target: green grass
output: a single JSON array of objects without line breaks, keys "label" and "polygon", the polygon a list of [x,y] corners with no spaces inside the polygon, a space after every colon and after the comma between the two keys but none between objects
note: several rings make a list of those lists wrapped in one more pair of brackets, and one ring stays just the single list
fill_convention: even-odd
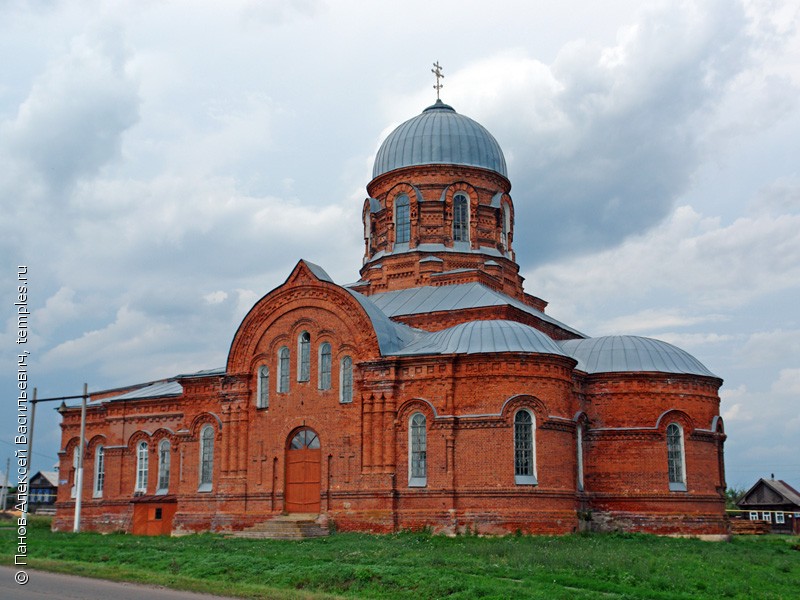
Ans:
[{"label": "green grass", "polygon": [[[782,536],[738,537],[728,544],[627,534],[570,535],[561,537],[511,536],[500,538],[458,537],[450,538],[420,533],[404,533],[382,536],[341,533],[324,538],[296,542],[235,539],[209,534],[172,538],[146,538],[122,534],[52,533],[47,520],[35,520],[29,530],[29,563],[31,567],[111,579],[135,581],[248,598],[321,598],[342,597],[407,599],[442,598],[463,599],[488,598],[642,598],[671,600],[713,598],[796,599],[800,588],[800,539]],[[0,528],[0,562],[13,562],[16,529]]]}]

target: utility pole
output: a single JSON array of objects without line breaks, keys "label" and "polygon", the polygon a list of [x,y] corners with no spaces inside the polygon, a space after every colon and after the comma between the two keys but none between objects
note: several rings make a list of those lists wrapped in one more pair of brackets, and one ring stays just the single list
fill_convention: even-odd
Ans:
[{"label": "utility pole", "polygon": [[84,382],[81,410],[81,417],[80,434],[78,450],[78,463],[76,471],[76,496],[75,507],[74,526],[73,531],[77,533],[80,529],[81,505],[83,481],[83,471],[85,436],[86,416],[86,409],[88,394],[88,384]]},{"label": "utility pole", "polygon": [[0,504],[2,512],[6,512],[7,493],[9,472],[10,466],[10,456],[7,461],[2,491],[0,495]]},{"label": "utility pole", "polygon": [[[28,433],[27,448],[28,470],[28,484],[31,484],[29,479],[31,474],[30,469],[32,461],[32,454],[33,438],[37,397],[37,388],[34,386],[33,396],[30,402],[31,408],[31,415]],[[28,489],[28,501],[24,503],[23,508],[24,508],[22,517],[27,521],[30,503],[30,489]]]}]

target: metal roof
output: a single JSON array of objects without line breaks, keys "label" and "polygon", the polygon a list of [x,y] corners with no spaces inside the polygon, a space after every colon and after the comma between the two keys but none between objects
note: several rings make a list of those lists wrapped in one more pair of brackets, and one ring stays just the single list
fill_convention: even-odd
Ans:
[{"label": "metal roof", "polygon": [[585,335],[538,310],[511,297],[491,289],[478,282],[441,286],[426,286],[381,293],[370,296],[370,300],[389,317],[444,311],[451,311],[484,307],[509,305],[581,337]]},{"label": "metal roof", "polygon": [[319,280],[328,282],[333,283],[333,280],[323,268],[315,264],[303,259],[300,259]]},{"label": "metal roof", "polygon": [[451,248],[441,243],[424,243],[412,248],[406,243],[395,243],[393,248],[388,251],[377,251],[369,260],[370,262],[381,258],[388,255],[402,254],[412,252],[419,252],[442,253],[442,252],[455,253],[483,254],[495,257],[507,256],[496,248],[487,246],[481,246],[477,249],[473,249],[468,242],[455,242]]},{"label": "metal roof", "polygon": [[702,363],[685,351],[666,342],[649,338],[634,336],[607,336],[577,340],[567,340],[558,342],[566,354],[578,360],[577,369],[589,373],[626,372],[658,372],[682,374],[691,374],[712,377],[716,377]]},{"label": "metal roof", "polygon": [[37,475],[41,475],[50,485],[54,487],[58,487],[58,471],[37,471],[39,472],[29,479],[32,481]]},{"label": "metal roof", "polygon": [[173,396],[178,396],[183,393],[183,389],[180,383],[171,379],[156,382],[121,395],[102,399],[98,401],[99,403],[119,401],[151,398]]},{"label": "metal roof", "polygon": [[367,297],[350,289],[344,288],[349,293],[358,301],[369,317],[377,337],[381,354],[386,355],[394,353],[413,341],[425,332],[393,321]]},{"label": "metal roof", "polygon": [[176,375],[175,378],[193,377],[216,376],[220,375],[224,375],[226,371],[226,367],[217,367],[217,368],[201,370],[196,372]]},{"label": "metal roof", "polygon": [[373,178],[399,168],[416,165],[437,164],[454,164],[478,167],[494,171],[507,178],[507,172],[505,158],[499,145],[493,136],[481,125],[468,117],[458,114],[452,107],[438,100],[435,104],[427,108],[419,115],[401,124],[389,135],[378,150],[373,169]]},{"label": "metal roof", "polygon": [[480,320],[460,324],[440,331],[427,333],[393,354],[398,356],[440,354],[469,354],[499,352],[522,352],[565,356],[560,347],[548,336],[532,327],[518,322],[502,320]]}]

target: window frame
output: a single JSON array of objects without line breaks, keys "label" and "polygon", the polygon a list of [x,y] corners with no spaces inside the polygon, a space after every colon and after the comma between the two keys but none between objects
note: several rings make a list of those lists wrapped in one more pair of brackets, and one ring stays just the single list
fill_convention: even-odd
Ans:
[{"label": "window frame", "polygon": [[341,404],[349,404],[353,402],[353,361],[351,355],[345,355],[340,359],[339,390],[339,400]]},{"label": "window frame", "polygon": [[749,514],[749,519],[750,521],[754,521],[759,520],[758,513],[758,511],[750,511]]},{"label": "window frame", "polygon": [[[168,439],[164,438],[158,443],[158,473],[156,495],[163,495],[168,494],[171,471],[171,445]],[[164,454],[166,454],[166,460],[164,460]],[[166,483],[166,485],[161,484]]]},{"label": "window frame", "polygon": [[290,389],[290,351],[288,346],[281,346],[278,351],[278,376],[276,379],[276,393],[289,393]]},{"label": "window frame", "polygon": [[105,475],[105,467],[104,446],[98,445],[95,450],[95,452],[93,486],[93,498],[102,498],[103,494]]},{"label": "window frame", "polygon": [[305,330],[298,335],[297,342],[298,349],[297,368],[297,382],[306,382],[310,381],[311,376],[310,361],[311,337],[309,332]]},{"label": "window frame", "polygon": [[[678,423],[672,422],[667,425],[665,434],[667,450],[667,458],[669,489],[671,491],[687,491],[684,432],[683,427]],[[670,433],[671,428],[673,431],[677,430],[677,435]]]},{"label": "window frame", "polygon": [[[410,243],[411,232],[410,215],[410,199],[408,195],[404,193],[397,196],[394,202],[394,208],[395,244],[406,244]],[[399,213],[403,213],[402,217]],[[398,209],[403,209],[402,211]]]},{"label": "window frame", "polygon": [[330,390],[332,387],[332,345],[328,342],[324,342],[319,346],[318,357],[318,390]]},{"label": "window frame", "polygon": [[207,424],[201,428],[199,438],[200,443],[199,448],[198,492],[211,492],[213,485],[214,453],[214,426]]},{"label": "window frame", "polygon": [[772,523],[772,518],[771,511],[762,511],[762,520]]},{"label": "window frame", "polygon": [[776,511],[775,514],[775,523],[778,524],[785,524],[785,517],[784,512],[780,511]]},{"label": "window frame", "polygon": [[140,440],[136,446],[136,474],[134,492],[146,493],[147,489],[149,474],[149,446],[146,440]]},{"label": "window frame", "polygon": [[[514,464],[514,472],[515,484],[520,485],[538,485],[538,481],[536,473],[536,421],[535,416],[531,410],[527,408],[521,408],[515,412],[513,422]],[[520,448],[520,431],[523,427],[527,427],[528,448]],[[530,454],[527,467],[520,460],[520,453],[526,451]],[[531,421],[524,423],[519,419],[522,414],[526,414]]]},{"label": "window frame", "polygon": [[583,438],[584,428],[583,423],[578,422],[576,428],[576,455],[577,477],[576,485],[578,490],[581,491],[585,491],[584,468],[584,455]]},{"label": "window frame", "polygon": [[453,212],[452,237],[454,242],[461,242],[468,243],[470,240],[470,201],[469,195],[464,192],[457,192],[453,197]]},{"label": "window frame", "polygon": [[262,364],[258,367],[257,376],[256,403],[256,408],[261,409],[269,408],[269,366],[266,364]]},{"label": "window frame", "polygon": [[409,418],[408,461],[408,487],[427,487],[427,417],[422,412],[416,411]]}]

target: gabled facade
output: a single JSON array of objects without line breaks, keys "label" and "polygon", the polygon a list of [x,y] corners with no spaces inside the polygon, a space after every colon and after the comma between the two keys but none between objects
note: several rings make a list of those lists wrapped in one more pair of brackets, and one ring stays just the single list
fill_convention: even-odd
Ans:
[{"label": "gabled facade", "polygon": [[744,513],[745,517],[752,521],[762,520],[769,522],[772,533],[793,533],[800,536],[800,493],[783,480],[777,480],[773,477],[769,479],[761,478],[738,500],[737,505]]},{"label": "gabled facade", "polygon": [[[258,300],[235,333],[225,367],[93,396],[88,413],[85,489],[75,491],[72,475],[59,491],[57,529],[67,529],[76,493],[83,493],[84,522],[89,528],[147,533],[240,530],[288,513],[312,513],[342,529],[383,532],[426,526],[438,531],[564,533],[589,528],[708,535],[725,535],[723,442],[725,438],[717,394],[722,381],[686,352],[660,341],[630,336],[591,338],[545,314],[546,302],[525,292],[515,256],[514,208],[501,147],[483,127],[439,101],[395,130],[379,149],[363,210],[365,250],[359,282],[337,286],[320,266],[300,260],[284,283]],[[81,411],[66,407],[63,415],[62,473],[73,473]]]}]

